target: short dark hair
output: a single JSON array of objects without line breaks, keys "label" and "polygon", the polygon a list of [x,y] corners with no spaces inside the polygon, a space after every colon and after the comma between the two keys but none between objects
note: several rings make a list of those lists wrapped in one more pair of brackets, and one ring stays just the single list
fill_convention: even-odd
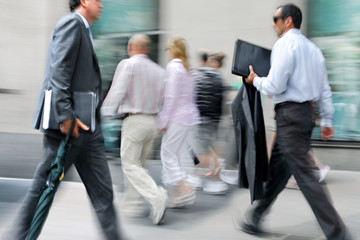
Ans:
[{"label": "short dark hair", "polygon": [[300,29],[300,28],[302,21],[302,13],[301,11],[298,7],[293,4],[286,4],[278,7],[278,9],[281,8],[281,15],[282,19],[286,19],[288,17],[292,17],[293,23],[295,28]]},{"label": "short dark hair", "polygon": [[204,52],[201,52],[200,54],[200,58],[203,62],[207,62],[208,58],[208,53]]},{"label": "short dark hair", "polygon": [[71,12],[75,10],[80,4],[80,0],[69,0],[69,7]]}]

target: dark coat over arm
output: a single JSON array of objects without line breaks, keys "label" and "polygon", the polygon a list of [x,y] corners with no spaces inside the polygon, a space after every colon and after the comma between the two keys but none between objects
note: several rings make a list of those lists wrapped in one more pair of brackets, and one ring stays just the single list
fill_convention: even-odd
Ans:
[{"label": "dark coat over arm", "polygon": [[267,178],[268,162],[266,139],[266,135],[261,100],[260,94],[254,87],[244,83],[244,84],[239,91],[232,104],[232,111],[234,126],[236,142],[239,160],[239,188],[249,188],[250,192],[251,202],[252,202],[263,197],[263,185]]}]

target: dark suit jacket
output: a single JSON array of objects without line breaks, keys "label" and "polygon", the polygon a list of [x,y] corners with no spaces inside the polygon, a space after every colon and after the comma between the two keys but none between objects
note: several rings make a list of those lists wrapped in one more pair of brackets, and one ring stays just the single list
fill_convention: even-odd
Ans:
[{"label": "dark suit jacket", "polygon": [[[73,110],[73,103],[72,92],[77,91],[85,92],[90,91],[97,93],[97,102],[99,102],[102,86],[99,66],[92,44],[89,34],[81,17],[75,12],[62,18],[55,27],[50,40],[46,67],[42,85],[32,124],[32,127],[36,129],[42,129],[42,121],[45,92],[48,88],[52,88],[51,110],[50,115],[53,115],[58,123],[72,118]],[[100,106],[97,106],[97,118],[99,121],[99,110]]]},{"label": "dark suit jacket", "polygon": [[263,197],[263,184],[266,180],[267,174],[268,162],[265,127],[264,122],[260,94],[254,87],[244,83],[244,84],[239,91],[232,104],[232,111],[234,126],[236,142],[239,160],[239,188],[249,188],[252,202]]}]

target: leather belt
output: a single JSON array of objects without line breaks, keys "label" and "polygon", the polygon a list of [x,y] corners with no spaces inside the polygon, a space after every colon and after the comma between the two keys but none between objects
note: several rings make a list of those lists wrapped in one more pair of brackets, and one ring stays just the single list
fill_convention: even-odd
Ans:
[{"label": "leather belt", "polygon": [[275,110],[279,109],[281,107],[291,104],[302,104],[311,103],[308,101],[300,103],[296,102],[286,101],[285,102],[279,103],[275,105]]},{"label": "leather belt", "polygon": [[289,104],[293,103],[295,102],[286,101],[284,102],[282,102],[275,105],[275,110],[279,108]]},{"label": "leather belt", "polygon": [[122,118],[123,120],[128,117],[130,116],[137,115],[145,115],[154,116],[158,114],[153,114],[139,113],[125,113]]}]

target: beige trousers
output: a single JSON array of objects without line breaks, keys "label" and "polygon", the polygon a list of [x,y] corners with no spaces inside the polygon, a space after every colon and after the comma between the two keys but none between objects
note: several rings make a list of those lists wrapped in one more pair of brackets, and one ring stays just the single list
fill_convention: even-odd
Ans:
[{"label": "beige trousers", "polygon": [[156,202],[161,193],[157,185],[144,167],[144,164],[152,149],[154,140],[157,136],[158,132],[157,127],[156,117],[152,115],[138,114],[140,115],[132,115],[124,119],[122,127],[121,148],[121,154],[122,170],[127,181],[126,182],[124,193],[124,206],[129,210],[138,211],[144,209],[143,199],[153,206]]}]

